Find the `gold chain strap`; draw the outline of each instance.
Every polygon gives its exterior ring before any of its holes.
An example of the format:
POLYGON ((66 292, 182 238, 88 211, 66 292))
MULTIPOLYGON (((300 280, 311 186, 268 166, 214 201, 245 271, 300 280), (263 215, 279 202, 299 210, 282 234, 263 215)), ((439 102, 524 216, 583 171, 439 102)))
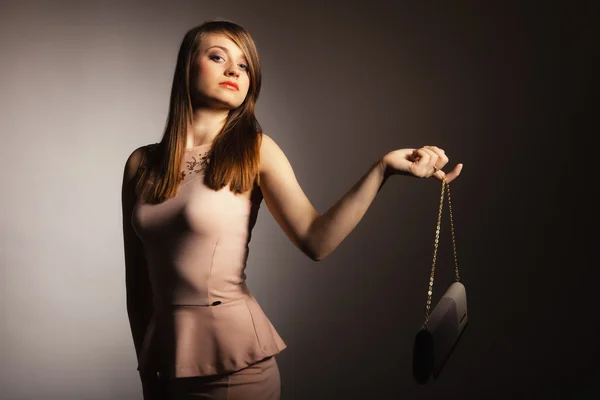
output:
POLYGON ((434 245, 434 249, 431 273, 430 277, 428 293, 426 305, 425 321, 424 326, 426 326, 428 321, 431 306, 431 302, 433 291, 433 287, 438 246, 441 227, 441 222, 445 191, 447 190, 450 221, 455 267, 455 278, 457 282, 460 281, 456 244, 453 220, 451 200, 450 189, 450 185, 446 181, 445 176, 442 182, 442 184, 439 209, 437 223, 434 245))

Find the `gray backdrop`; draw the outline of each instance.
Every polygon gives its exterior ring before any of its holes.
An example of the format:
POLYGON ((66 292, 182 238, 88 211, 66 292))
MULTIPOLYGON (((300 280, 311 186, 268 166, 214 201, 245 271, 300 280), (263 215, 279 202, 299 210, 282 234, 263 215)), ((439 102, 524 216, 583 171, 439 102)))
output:
MULTIPOLYGON (((263 205, 253 236, 247 272, 250 287, 288 346, 279 356, 284 400, 359 399, 518 398, 558 395, 584 399, 598 393, 591 380, 599 371, 592 358, 598 354, 591 259, 586 259, 586 238, 570 253, 575 231, 570 213, 572 159, 572 136, 586 129, 592 11, 572 2, 568 8, 541 1, 538 5, 515 1, 480 2, 364 1, 359 3, 236 1, 1 2, 0 25, 0 133, 0 186, 0 399, 139 399, 141 393, 126 313, 120 193, 123 164, 133 148, 161 140, 176 56, 184 32, 205 20, 220 17, 242 24, 255 38, 262 61, 264 82, 256 113, 261 124, 285 151, 306 194, 321 213, 337 202, 378 157, 393 149, 434 144, 446 149, 451 166, 464 162, 463 174, 452 185, 459 262, 469 301, 470 324, 439 380, 427 387, 416 385, 411 376, 413 338, 423 320, 439 195, 437 181, 394 176, 388 181, 359 225, 329 258, 315 264, 292 245, 263 205)), ((440 296, 453 277, 449 230, 444 226, 434 295, 440 296)), ((584 158, 594 157, 593 149, 583 147, 584 158)), ((575 211, 585 202, 578 197, 575 211)))

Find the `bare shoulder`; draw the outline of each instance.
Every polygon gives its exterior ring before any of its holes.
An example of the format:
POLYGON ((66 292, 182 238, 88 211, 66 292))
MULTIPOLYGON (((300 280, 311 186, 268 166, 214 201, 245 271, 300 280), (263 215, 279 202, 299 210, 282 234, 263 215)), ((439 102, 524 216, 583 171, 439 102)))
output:
POLYGON ((287 161, 287 158, 282 150, 279 146, 270 136, 263 132, 262 135, 262 139, 260 149, 260 165, 259 169, 261 174, 267 173, 274 168, 275 168, 283 162, 287 161))
POLYGON ((263 132, 261 135, 261 144, 260 148, 261 152, 266 151, 272 150, 274 146, 278 146, 277 145, 273 139, 267 134, 263 132))

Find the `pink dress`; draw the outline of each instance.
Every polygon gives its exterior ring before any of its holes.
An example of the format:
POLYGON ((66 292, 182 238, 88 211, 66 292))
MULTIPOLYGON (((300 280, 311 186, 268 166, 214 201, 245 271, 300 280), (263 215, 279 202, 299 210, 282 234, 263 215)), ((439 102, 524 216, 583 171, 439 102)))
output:
POLYGON ((207 376, 237 371, 267 357, 281 352, 286 346, 246 285, 245 271, 252 229, 256 221, 262 197, 259 187, 254 189, 251 201, 235 194, 227 186, 216 192, 203 184, 206 157, 210 143, 186 152, 181 168, 182 181, 176 196, 159 204, 138 202, 133 209, 132 224, 144 247, 154 298, 154 314, 146 335, 139 359, 138 370, 143 371, 155 371, 173 377, 207 376))

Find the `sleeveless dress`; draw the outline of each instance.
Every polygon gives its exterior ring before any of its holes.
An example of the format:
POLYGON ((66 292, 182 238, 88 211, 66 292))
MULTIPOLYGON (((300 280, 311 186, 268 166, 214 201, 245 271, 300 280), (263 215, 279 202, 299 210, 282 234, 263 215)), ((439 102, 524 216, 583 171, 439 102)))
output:
POLYGON ((147 330, 138 362, 140 372, 156 372, 173 378, 227 374, 239 370, 282 351, 286 346, 246 285, 245 271, 252 229, 255 224, 262 197, 259 186, 253 190, 251 200, 231 192, 228 185, 216 192, 204 185, 204 172, 211 144, 204 144, 186 152, 180 170, 180 187, 177 195, 159 204, 152 204, 139 201, 133 208, 131 220, 133 228, 143 243, 153 295, 154 314, 147 330))

